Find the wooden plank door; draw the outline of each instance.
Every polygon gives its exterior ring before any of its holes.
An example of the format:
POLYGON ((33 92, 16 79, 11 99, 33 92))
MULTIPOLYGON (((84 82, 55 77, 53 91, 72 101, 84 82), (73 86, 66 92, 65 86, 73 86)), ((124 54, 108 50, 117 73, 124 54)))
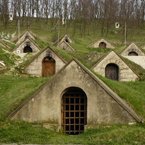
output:
POLYGON ((42 62, 42 76, 45 77, 51 76, 55 74, 55 60, 51 57, 52 58, 48 57, 45 57, 42 62))
POLYGON ((114 80, 118 80, 119 78, 119 67, 115 64, 108 64, 105 69, 105 76, 110 79, 114 80))

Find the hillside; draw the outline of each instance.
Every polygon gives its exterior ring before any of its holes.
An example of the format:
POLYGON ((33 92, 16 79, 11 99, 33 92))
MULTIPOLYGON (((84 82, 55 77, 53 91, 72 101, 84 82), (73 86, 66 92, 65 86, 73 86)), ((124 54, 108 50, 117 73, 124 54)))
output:
MULTIPOLYGON (((22 121, 18 122, 11 121, 7 118, 10 113, 17 108, 17 106, 31 96, 43 85, 51 80, 51 77, 33 77, 27 74, 23 73, 23 69, 42 52, 49 47, 57 54, 67 62, 69 62, 72 58, 76 58, 78 60, 89 69, 93 73, 109 86, 109 87, 131 106, 140 117, 144 120, 145 118, 145 70, 138 65, 122 57, 121 59, 140 77, 137 81, 122 82, 110 80, 99 75, 93 71, 92 67, 99 61, 107 55, 107 54, 113 50, 106 48, 102 49, 94 48, 90 45, 95 41, 103 38, 110 42, 115 48, 114 51, 119 55, 126 47, 124 44, 124 36, 116 29, 112 28, 106 36, 102 36, 98 27, 98 33, 94 34, 92 30, 87 34, 81 35, 77 27, 75 34, 71 28, 74 25, 71 23, 66 26, 60 26, 55 29, 51 23, 47 23, 42 20, 37 22, 32 19, 30 28, 29 29, 35 34, 37 38, 34 42, 39 46, 40 52, 34 56, 30 54, 27 55, 26 59, 20 57, 12 53, 15 49, 17 47, 15 43, 10 40, 4 45, 0 45, 0 59, 6 64, 7 68, 0 73, 0 143, 39 143, 64 144, 68 143, 77 144, 135 144, 144 144, 145 139, 144 137, 145 129, 144 124, 128 125, 98 125, 86 129, 84 133, 77 136, 71 136, 65 135, 60 132, 56 132, 48 129, 42 128, 43 124, 31 123, 27 123, 22 121), (70 37, 72 41, 71 46, 75 51, 70 52, 60 49, 54 43, 57 39, 64 36, 66 34, 70 37)), ((144 48, 145 44, 145 36, 144 38, 145 30, 143 29, 139 30, 133 29, 128 28, 127 45, 128 45, 132 42, 136 43, 145 52, 144 48)), ((12 34, 16 32, 16 27, 15 22, 10 22, 6 30, 1 23, 0 31, 3 32, 12 34)), ((21 34, 27 30, 28 30, 25 25, 21 25, 21 34)), ((4 43, 4 40, 0 40, 4 43)))

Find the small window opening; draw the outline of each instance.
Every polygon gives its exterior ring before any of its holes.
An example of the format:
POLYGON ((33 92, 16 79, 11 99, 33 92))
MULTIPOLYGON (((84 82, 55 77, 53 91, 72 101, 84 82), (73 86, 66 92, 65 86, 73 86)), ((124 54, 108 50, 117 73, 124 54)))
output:
POLYGON ((128 53, 128 56, 138 56, 138 53, 134 52, 136 51, 132 51, 128 53))
POLYGON ((23 52, 26 53, 32 53, 33 51, 31 47, 30 48, 30 44, 28 44, 24 47, 23 52))
POLYGON ((99 47, 100 48, 106 48, 106 46, 107 46, 105 42, 100 42, 99 47))
POLYGON ((70 43, 68 39, 66 38, 65 37, 65 42, 70 43))

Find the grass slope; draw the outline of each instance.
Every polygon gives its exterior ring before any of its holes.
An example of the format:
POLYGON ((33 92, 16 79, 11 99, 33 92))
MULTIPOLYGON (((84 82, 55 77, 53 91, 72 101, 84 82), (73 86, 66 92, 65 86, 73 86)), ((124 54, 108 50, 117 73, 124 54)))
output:
POLYGON ((11 54, 6 52, 2 49, 4 48, 0 48, 0 61, 2 61, 7 65, 5 66, 9 66, 8 67, 14 64, 14 59, 15 61, 14 55, 9 55, 11 54))
MULTIPOLYGON (((26 76, 11 76, 1 75, 0 78, 0 137, 0 143, 39 143, 64 144, 68 143, 77 144, 109 144, 113 145, 134 144, 140 145, 145 144, 145 125, 135 125, 131 126, 125 125, 101 126, 96 126, 92 129, 87 129, 84 134, 76 136, 70 136, 59 133, 43 128, 37 124, 31 124, 23 122, 11 122, 6 120, 7 114, 11 111, 20 103, 34 92, 48 79, 44 78, 38 78, 26 76)), ((115 33, 110 30, 107 36, 101 35, 99 26, 95 33, 91 32, 88 34, 81 36, 79 28, 80 27, 76 28, 76 32, 74 33, 73 27, 67 28, 67 29, 62 26, 58 29, 58 27, 55 28, 54 25, 40 21, 31 20, 31 24, 30 28, 40 39, 35 40, 41 49, 46 48, 48 44, 61 56, 67 61, 68 61, 74 57, 76 58, 88 67, 91 68, 94 63, 98 61, 104 54, 110 51, 110 49, 102 49, 92 48, 88 45, 103 37, 111 42, 112 42, 115 47, 114 51, 120 53, 124 48, 123 43, 124 39, 124 35, 119 33, 115 33), (62 36, 67 33, 73 41, 71 45, 76 51, 70 53, 60 49, 53 46, 52 40, 58 38, 58 34, 62 36), (40 41, 42 40, 46 42, 40 41)), ((98 76, 111 88, 133 108, 141 117, 145 118, 145 81, 129 82, 120 82, 109 80, 105 78, 98 76)), ((128 44, 133 41, 142 47, 145 45, 144 36, 145 30, 134 30, 128 28, 128 44)), ((8 67, 12 66, 14 64, 15 58, 8 53, 5 53, 0 47, 0 60, 4 61, 8 67)), ((133 63, 129 61, 124 59, 130 67, 131 67, 140 75, 142 80, 145 80, 145 71, 133 63)), ((0 30, 11 34, 16 31, 16 24, 17 23, 13 22, 8 25, 7 30, 2 26, 0 30)), ((21 24, 21 32, 26 30, 28 28, 26 26, 21 24)), ((16 47, 10 45, 13 49, 16 47)))
MULTIPOLYGON (((5 75, 1 75, 0 78, 0 119, 4 117, 6 114, 7 113, 20 103, 23 100, 34 92, 35 92, 38 87, 44 83, 47 79, 45 78, 25 77, 5 75)), ((145 83, 144 81, 128 82, 122 82, 114 81, 98 76, 112 89, 122 98, 129 103, 134 110, 137 111, 138 114, 144 118, 145 118, 145 92, 144 94, 145 87, 145 83)))
POLYGON ((84 134, 77 135, 75 136, 62 134, 61 132, 54 132, 54 131, 43 128, 41 126, 37 126, 34 124, 30 124, 23 122, 0 122, 0 143, 17 143, 34 144, 32 143, 39 144, 84 144, 105 145, 141 145, 145 144, 145 135, 144 137, 145 131, 145 126, 143 125, 138 125, 128 126, 124 125, 104 126, 96 126, 92 129, 87 129, 84 134))
MULTIPOLYGON (((93 126, 93 129, 86 129, 84 133, 76 136, 66 135, 62 133, 46 129, 41 126, 41 124, 31 124, 24 122, 13 122, 6 120, 6 116, 8 112, 12 110, 22 101, 33 93, 40 85, 44 83, 48 79, 40 78, 11 76, 7 76, 3 75, 4 76, 0 76, 0 121, 0 143, 24 143, 31 144, 29 143, 42 144, 82 144, 93 144, 98 145, 102 144, 106 145, 108 144, 115 145, 130 144, 134 145, 135 144, 140 145, 145 144, 145 124, 131 125, 133 126, 125 125, 99 126, 93 126)), ((145 111, 144 113, 145 105, 145 96, 144 92, 145 88, 145 82, 120 82, 109 80, 105 78, 98 76, 125 100, 131 105, 131 107, 143 117, 145 117, 145 111)))
POLYGON ((129 103, 129 104, 141 117, 145 118, 145 92, 144 94, 145 88, 145 83, 144 81, 128 82, 121 82, 110 80, 106 78, 101 77, 99 76, 106 84, 122 98, 129 103))
POLYGON ((12 111, 21 101, 32 94, 36 89, 46 81, 46 79, 38 78, 27 77, 11 76, 1 75, 0 78, 0 120, 5 119, 6 116, 8 112, 12 111))

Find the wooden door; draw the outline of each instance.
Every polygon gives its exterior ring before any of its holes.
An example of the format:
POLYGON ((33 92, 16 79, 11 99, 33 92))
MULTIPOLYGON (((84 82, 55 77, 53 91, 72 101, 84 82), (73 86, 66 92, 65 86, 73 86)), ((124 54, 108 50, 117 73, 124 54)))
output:
POLYGON ((87 123, 87 99, 85 94, 81 89, 77 88, 69 88, 64 94, 62 98, 62 126, 65 133, 68 134, 74 135, 82 133, 84 131, 84 127, 87 123))
POLYGON ((51 76, 55 74, 55 60, 51 57, 45 57, 42 62, 42 76, 45 77, 51 76))
POLYGON ((105 76, 110 79, 114 80, 118 80, 119 78, 119 67, 115 64, 108 64, 105 69, 105 76))

